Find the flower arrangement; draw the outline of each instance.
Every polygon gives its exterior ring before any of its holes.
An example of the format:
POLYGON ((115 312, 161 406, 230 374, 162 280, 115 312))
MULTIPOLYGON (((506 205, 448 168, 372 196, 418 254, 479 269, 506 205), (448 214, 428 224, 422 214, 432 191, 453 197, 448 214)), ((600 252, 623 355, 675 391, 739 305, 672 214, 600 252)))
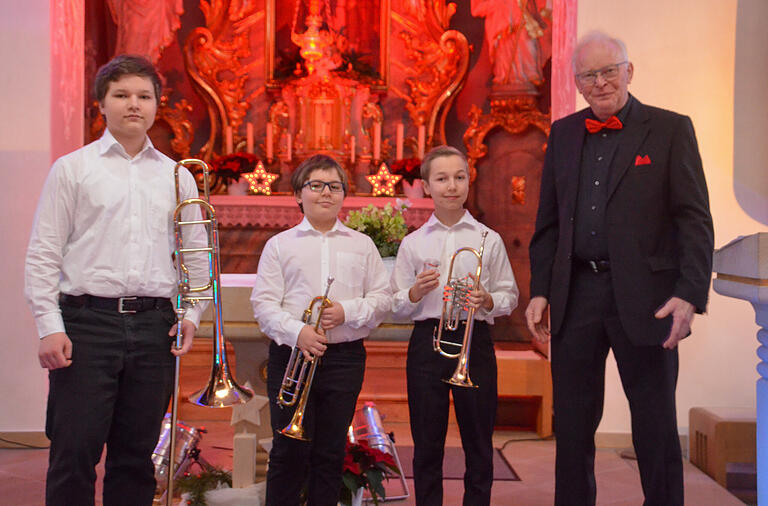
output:
POLYGON ((238 152, 232 154, 220 156, 214 159, 211 163, 211 171, 223 179, 227 185, 238 180, 242 174, 253 172, 260 159, 252 153, 238 152))
POLYGON ((379 208, 371 204, 357 211, 350 211, 344 225, 370 236, 382 257, 396 256, 400 243, 405 236, 408 230, 403 213, 410 206, 410 202, 397 199, 395 208, 389 202, 384 208, 379 208))
POLYGON ((402 181, 407 181, 412 184, 416 179, 420 179, 421 177, 420 171, 421 159, 417 158, 407 158, 394 161, 391 168, 391 173, 400 175, 403 177, 402 181))
POLYGON ((399 475, 400 472, 392 456, 375 448, 371 448, 366 440, 361 439, 356 443, 351 443, 347 440, 343 476, 343 485, 340 498, 341 504, 350 505, 354 494, 361 488, 367 489, 370 493, 374 504, 379 505, 379 498, 386 499, 386 492, 383 485, 383 481, 389 471, 399 475))

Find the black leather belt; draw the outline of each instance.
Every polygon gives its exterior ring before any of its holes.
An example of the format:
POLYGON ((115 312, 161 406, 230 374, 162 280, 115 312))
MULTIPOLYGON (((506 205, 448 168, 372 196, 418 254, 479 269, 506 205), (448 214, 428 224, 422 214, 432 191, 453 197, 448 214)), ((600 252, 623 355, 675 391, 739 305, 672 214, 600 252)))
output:
POLYGON ((607 272, 611 270, 610 261, 608 260, 588 260, 576 259, 575 263, 580 266, 589 270, 595 273, 607 272))
POLYGON ((109 298, 94 296, 86 294, 82 295, 78 295, 60 294, 59 300, 60 304, 77 307, 84 307, 84 306, 126 314, 130 314, 155 309, 162 309, 171 307, 170 299, 162 297, 131 297, 109 298))

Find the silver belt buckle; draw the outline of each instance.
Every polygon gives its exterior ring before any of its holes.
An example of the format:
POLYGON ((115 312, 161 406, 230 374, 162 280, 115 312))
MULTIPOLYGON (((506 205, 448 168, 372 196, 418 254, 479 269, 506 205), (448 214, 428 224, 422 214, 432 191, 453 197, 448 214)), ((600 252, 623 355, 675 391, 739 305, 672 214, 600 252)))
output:
POLYGON ((130 310, 124 309, 124 302, 127 301, 133 301, 137 300, 137 297, 133 296, 134 297, 122 297, 118 299, 118 312, 122 314, 133 314, 137 312, 136 310, 130 310))
POLYGON ((588 263, 590 267, 594 273, 599 273, 597 261, 593 260, 589 260, 588 263))

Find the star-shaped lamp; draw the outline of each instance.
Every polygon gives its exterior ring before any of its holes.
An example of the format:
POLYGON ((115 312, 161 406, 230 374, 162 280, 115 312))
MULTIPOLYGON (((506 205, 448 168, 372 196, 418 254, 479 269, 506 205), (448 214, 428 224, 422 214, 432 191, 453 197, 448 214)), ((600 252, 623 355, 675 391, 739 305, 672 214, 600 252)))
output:
POLYGON ((403 175, 391 174, 386 164, 382 162, 377 173, 366 176, 365 177, 372 187, 373 196, 379 196, 384 195, 391 196, 395 196, 395 185, 401 180, 403 175))
POLYGON ((262 162, 260 160, 252 173, 242 174, 242 177, 246 179, 252 192, 256 194, 262 193, 266 195, 271 195, 271 185, 275 180, 279 178, 279 174, 267 173, 262 162))

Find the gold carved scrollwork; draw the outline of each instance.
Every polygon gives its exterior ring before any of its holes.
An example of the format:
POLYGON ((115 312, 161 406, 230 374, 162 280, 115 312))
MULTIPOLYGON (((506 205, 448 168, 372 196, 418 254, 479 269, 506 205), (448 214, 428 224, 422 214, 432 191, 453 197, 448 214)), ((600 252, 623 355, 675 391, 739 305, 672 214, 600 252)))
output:
POLYGON ((470 124, 463 136, 464 142, 467 149, 467 156, 470 169, 470 180, 474 181, 477 175, 476 162, 487 154, 488 148, 484 142, 486 136, 492 129, 499 127, 513 135, 521 133, 531 126, 538 128, 548 136, 550 129, 550 118, 548 114, 540 112, 537 106, 537 97, 530 95, 515 95, 510 96, 490 98, 491 112, 484 115, 479 107, 473 105, 469 111, 470 124))
POLYGON ((404 42, 408 58, 414 61, 411 77, 406 78, 406 82, 410 89, 410 94, 406 106, 415 125, 426 125, 427 148, 437 143, 446 144, 445 125, 446 117, 454 100, 463 86, 466 78, 469 64, 470 47, 465 36, 457 31, 448 29, 449 22, 455 11, 455 4, 446 4, 444 0, 429 2, 422 0, 417 16, 420 25, 426 27, 426 31, 402 31, 399 35, 404 42))
POLYGON ((209 137, 198 156, 207 161, 215 155, 217 141, 222 146, 224 127, 231 126, 235 134, 242 123, 254 94, 245 97, 245 87, 251 68, 245 61, 251 56, 249 37, 250 30, 257 17, 255 3, 238 0, 200 0, 200 8, 205 17, 206 26, 193 29, 184 44, 184 53, 186 69, 197 91, 201 95, 207 106, 210 123, 210 132, 209 137))
POLYGON ((186 99, 179 101, 172 108, 168 103, 168 97, 164 94, 161 99, 157 114, 158 118, 166 122, 170 127, 173 133, 171 144, 172 149, 183 158, 190 158, 190 153, 194 130, 191 122, 188 117, 188 113, 192 111, 192 107, 188 103, 186 99))

